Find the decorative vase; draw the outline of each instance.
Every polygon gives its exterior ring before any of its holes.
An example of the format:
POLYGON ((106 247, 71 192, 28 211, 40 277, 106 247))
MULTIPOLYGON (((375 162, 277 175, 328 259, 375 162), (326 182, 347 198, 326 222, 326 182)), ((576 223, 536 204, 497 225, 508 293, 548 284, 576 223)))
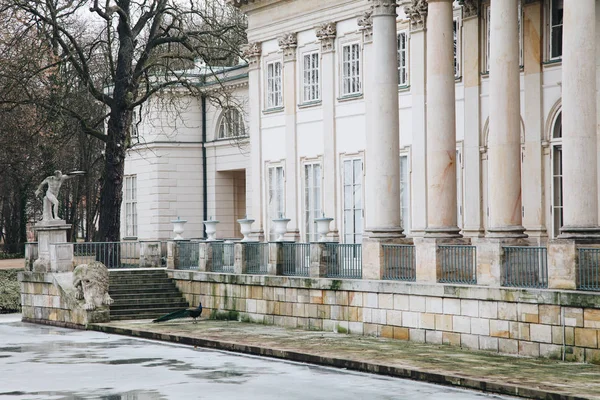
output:
POLYGON ((319 234, 318 241, 319 242, 326 242, 327 240, 326 236, 330 231, 330 223, 333 219, 334 218, 327 217, 324 217, 320 218, 316 218, 315 221, 317 224, 317 233, 319 234))
POLYGON ((280 242, 284 240, 283 236, 287 231, 287 225, 291 219, 287 218, 277 218, 279 219, 274 219, 272 220, 274 225, 274 231, 277 236, 275 241, 280 242))
POLYGON ((240 241, 242 242, 247 242, 251 240, 248 236, 251 232, 251 227, 253 223, 255 220, 254 219, 244 218, 245 219, 240 219, 236 221, 240 224, 240 231, 244 238, 240 241))
POLYGON ((216 236, 216 230, 217 230, 216 226, 219 222, 218 220, 214 220, 210 219, 212 220, 203 221, 205 228, 207 236, 207 241, 215 241, 216 239, 215 234, 216 236))
POLYGON ((178 216, 176 220, 172 220, 171 222, 174 226, 173 229, 174 234, 175 232, 175 236, 174 240, 184 240, 183 236, 182 235, 184 232, 184 225, 187 221, 188 220, 183 220, 178 216))

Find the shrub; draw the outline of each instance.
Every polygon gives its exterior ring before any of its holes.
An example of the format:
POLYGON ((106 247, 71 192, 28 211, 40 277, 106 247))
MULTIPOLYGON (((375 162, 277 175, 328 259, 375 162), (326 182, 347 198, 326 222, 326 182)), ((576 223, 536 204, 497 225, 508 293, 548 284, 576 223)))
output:
POLYGON ((16 276, 20 270, 16 269, 9 269, 7 270, 0 270, 0 313, 6 313, 21 312, 21 305, 20 286, 16 276))

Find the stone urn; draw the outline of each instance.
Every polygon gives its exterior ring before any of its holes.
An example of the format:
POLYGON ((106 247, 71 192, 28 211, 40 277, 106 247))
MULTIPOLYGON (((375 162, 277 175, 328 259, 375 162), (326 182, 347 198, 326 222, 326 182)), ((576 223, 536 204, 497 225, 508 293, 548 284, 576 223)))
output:
POLYGON ((244 238, 240 241, 243 242, 247 242, 251 239, 247 236, 251 233, 251 227, 252 225, 255 220, 254 219, 250 219, 246 217, 247 218, 237 220, 237 221, 240 225, 240 231, 244 238))
POLYGON ((274 225, 274 231, 276 235, 276 240, 274 241, 280 242, 284 240, 283 236, 287 231, 287 225, 291 219, 287 218, 277 218, 279 219, 274 219, 272 220, 274 225))
POLYGON ((326 242, 327 240, 326 236, 330 231, 330 223, 333 219, 334 218, 326 217, 322 217, 320 218, 316 218, 315 221, 317 225, 317 232, 319 236, 318 238, 318 242, 326 242))
POLYGON ((211 220, 203 221, 203 223, 204 223, 207 236, 207 241, 215 241, 216 239, 216 230, 217 230, 216 226, 219 222, 218 220, 214 220, 210 219, 211 220))
POLYGON ((184 240, 183 236, 182 235, 184 232, 184 225, 187 221, 188 220, 183 220, 178 216, 176 220, 172 220, 171 222, 174 226, 173 229, 174 234, 175 232, 175 236, 174 240, 184 240))

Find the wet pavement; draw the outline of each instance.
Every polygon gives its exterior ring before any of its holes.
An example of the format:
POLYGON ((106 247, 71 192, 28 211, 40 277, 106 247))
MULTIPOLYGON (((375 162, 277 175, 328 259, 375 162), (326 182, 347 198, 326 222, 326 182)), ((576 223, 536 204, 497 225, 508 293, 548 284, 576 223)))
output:
POLYGON ((0 399, 127 399, 134 400, 157 399, 291 399, 421 399, 469 400, 474 399, 510 399, 504 397, 411 381, 310 365, 164 343, 90 331, 82 331, 22 323, 19 316, 0 316, 0 399))

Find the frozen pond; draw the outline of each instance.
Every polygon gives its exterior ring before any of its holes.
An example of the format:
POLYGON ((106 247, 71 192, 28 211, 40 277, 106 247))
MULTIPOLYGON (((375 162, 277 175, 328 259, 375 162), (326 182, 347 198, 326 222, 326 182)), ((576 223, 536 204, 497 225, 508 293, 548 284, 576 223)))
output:
POLYGON ((422 383, 309 365, 168 344, 94 332, 72 330, 21 323, 14 317, 0 315, 0 399, 105 399, 109 400, 192 399, 246 400, 257 399, 324 399, 328 400, 369 399, 441 399, 447 400, 494 399, 509 398, 422 383))

